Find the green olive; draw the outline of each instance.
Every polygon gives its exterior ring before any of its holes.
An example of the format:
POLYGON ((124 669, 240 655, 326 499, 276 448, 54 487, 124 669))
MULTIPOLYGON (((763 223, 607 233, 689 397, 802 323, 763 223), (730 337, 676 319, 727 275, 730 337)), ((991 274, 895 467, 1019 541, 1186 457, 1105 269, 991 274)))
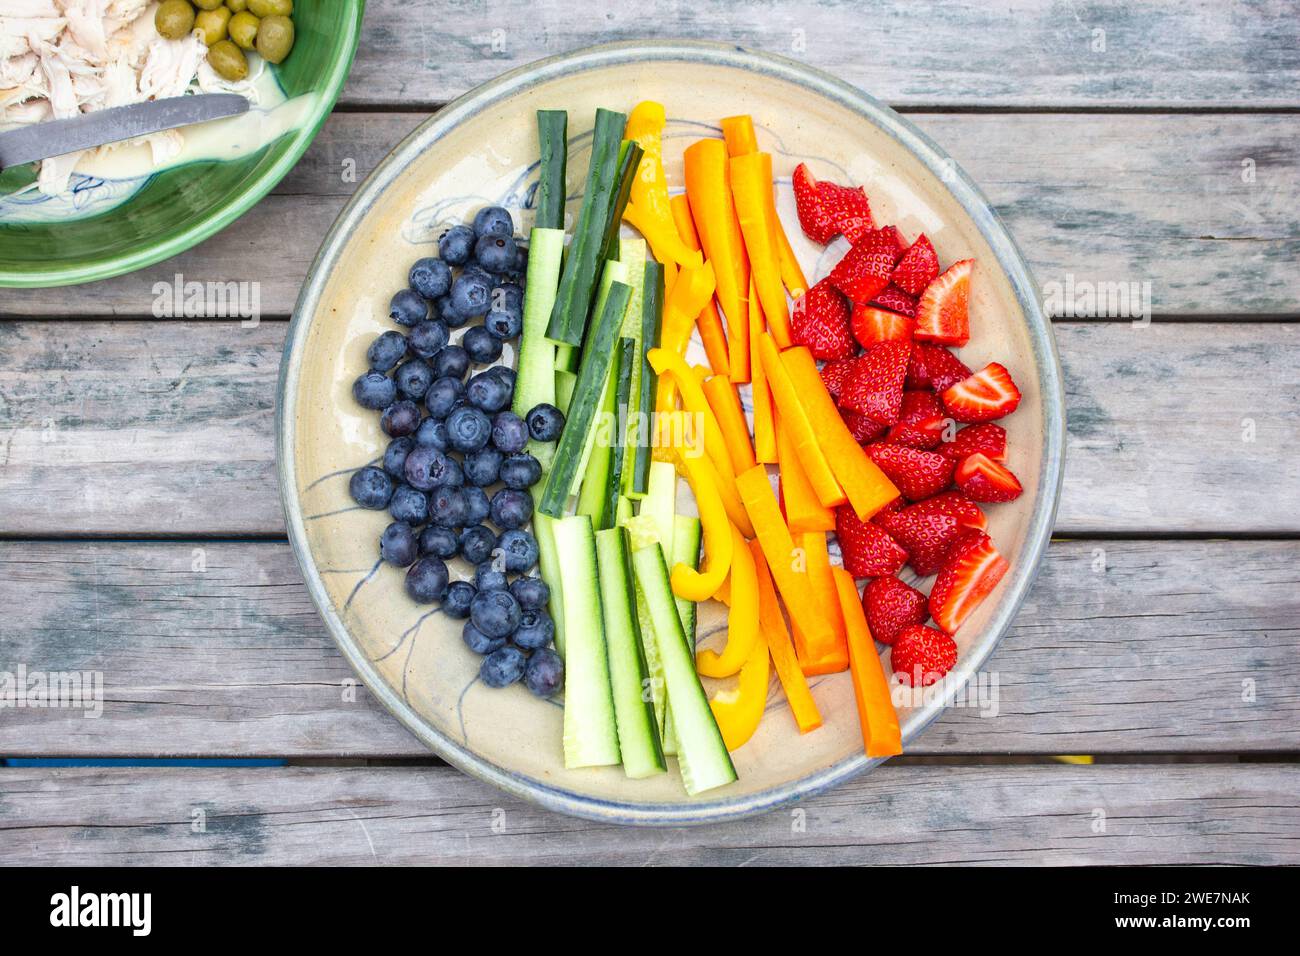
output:
POLYGON ((232 13, 236 13, 244 12, 248 6, 247 0, 225 0, 225 5, 232 13))
POLYGON ((207 54, 208 61, 217 74, 230 81, 235 82, 245 79, 248 74, 248 64, 244 54, 236 45, 229 40, 221 40, 210 47, 207 54))
POLYGON ((284 60, 291 50, 294 42, 294 24, 287 16, 271 15, 261 19, 256 38, 256 50, 268 62, 277 64, 284 60))
POLYGON ((187 0, 164 0, 157 9, 155 15, 155 26, 159 34, 168 39, 180 39, 186 36, 193 28, 195 21, 195 10, 187 0))
POLYGON ((255 42, 259 27, 259 19, 248 11, 242 11, 233 15, 229 22, 228 27, 229 36, 234 43, 245 51, 254 50, 255 42))
POLYGON ((288 16, 292 14, 293 8, 293 0, 248 0, 248 8, 259 17, 264 17, 273 15, 288 16))
POLYGON ((228 26, 232 16, 230 11, 223 6, 212 10, 204 10, 199 12, 195 20, 195 28, 200 31, 205 44, 210 47, 217 42, 226 39, 228 26))
POLYGON ((193 4, 201 10, 206 11, 211 11, 215 10, 222 5, 222 0, 192 0, 193 4))

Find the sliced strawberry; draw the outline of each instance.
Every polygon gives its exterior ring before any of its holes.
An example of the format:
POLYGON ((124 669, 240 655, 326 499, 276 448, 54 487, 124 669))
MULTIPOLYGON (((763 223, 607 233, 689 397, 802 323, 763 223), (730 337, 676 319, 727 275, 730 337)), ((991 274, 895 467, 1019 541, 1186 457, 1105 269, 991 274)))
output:
POLYGON ((954 640, 947 634, 926 626, 913 625, 905 628, 898 634, 891 650, 891 669, 901 682, 910 686, 929 686, 947 674, 957 662, 958 650, 954 640))
POLYGON ((911 341, 914 321, 906 316, 893 312, 860 304, 853 304, 850 322, 853 336, 866 350, 883 341, 911 341))
POLYGON ((838 399, 844 380, 852 369, 854 364, 854 359, 841 359, 827 362, 821 367, 820 372, 823 383, 833 398, 838 399))
POLYGON ((889 228, 868 230, 850 249, 829 274, 830 282, 853 302, 868 302, 885 289, 889 283, 889 275, 898 257, 897 231, 889 228))
POLYGON ((962 530, 970 528, 983 530, 987 524, 987 518, 976 504, 960 492, 950 491, 908 506, 897 511, 878 514, 873 520, 881 525, 909 554, 912 566, 921 577, 934 574, 942 565, 949 549, 962 530))
POLYGON ((842 387, 839 402, 840 407, 868 417, 879 425, 888 426, 897 421, 901 407, 903 383, 911 350, 910 342, 882 342, 874 347, 865 355, 858 358, 842 387))
POLYGON ((863 594, 863 605, 870 631, 874 639, 886 645, 892 645, 903 628, 923 624, 929 615, 926 595, 893 576, 879 576, 868 583, 863 594))
POLYGON ((876 577, 896 574, 908 560, 908 554, 884 529, 873 523, 860 521, 850 506, 845 505, 836 508, 836 534, 840 547, 844 568, 856 578, 876 577))
POLYGON ((941 346, 916 341, 913 348, 905 386, 910 389, 930 388, 937 392, 941 392, 971 375, 971 370, 947 349, 941 346))
POLYGON ((940 628, 950 634, 955 633, 975 609, 990 593, 1009 569, 1009 564, 997 551, 988 535, 982 531, 970 531, 961 535, 952 546, 932 588, 929 601, 931 615, 940 628))
POLYGON ((793 172, 792 181, 798 217, 802 228, 809 239, 824 245, 835 237, 837 230, 828 213, 824 208, 818 189, 818 182, 804 163, 800 163, 793 172))
POLYGON ((945 456, 959 461, 973 454, 981 454, 995 461, 1005 461, 1007 445, 1006 433, 1003 427, 994 423, 984 423, 963 428, 955 433, 952 441, 942 443, 939 449, 945 456))
POLYGON ((941 445, 947 419, 946 414, 938 398, 929 390, 904 390, 898 421, 890 430, 884 441, 894 444, 929 450, 941 445))
POLYGON ((962 460, 956 468, 955 479, 960 489, 971 499, 978 502, 1004 502, 1016 499, 1022 492, 1021 484, 1014 474, 1003 465, 980 453, 975 453, 962 460))
POLYGON ((859 413, 840 408, 840 415, 857 443, 863 445, 876 440, 882 436, 885 431, 886 427, 859 413))
POLYGON ((915 317, 917 300, 895 285, 889 285, 872 301, 872 305, 910 317, 915 317))
POLYGON ((825 360, 846 358, 854 355, 856 350, 850 328, 849 306, 844 297, 824 278, 794 301, 791 318, 792 335, 796 344, 808 347, 815 358, 825 360))
POLYGON ((866 450, 869 456, 891 480, 905 497, 912 501, 920 501, 942 492, 952 481, 955 463, 938 453, 894 444, 880 443, 867 446, 866 450))
POLYGON ((939 275, 939 264, 937 255, 931 243, 923 233, 901 257, 891 275, 891 281, 910 296, 920 296, 931 282, 939 275))
POLYGON ((918 339, 949 345, 962 346, 970 340, 968 309, 970 278, 974 260, 967 259, 956 262, 929 284, 921 295, 917 308, 917 326, 915 334, 918 339))
POLYGON ((817 185, 817 192, 821 205, 822 214, 829 220, 835 231, 845 236, 852 244, 875 227, 867 195, 862 187, 846 187, 827 181, 819 181, 817 185))
POLYGON ((955 420, 965 423, 980 423, 1000 418, 1013 412, 1021 401, 1021 394, 1007 369, 999 363, 990 363, 981 370, 943 391, 940 396, 946 409, 955 420))

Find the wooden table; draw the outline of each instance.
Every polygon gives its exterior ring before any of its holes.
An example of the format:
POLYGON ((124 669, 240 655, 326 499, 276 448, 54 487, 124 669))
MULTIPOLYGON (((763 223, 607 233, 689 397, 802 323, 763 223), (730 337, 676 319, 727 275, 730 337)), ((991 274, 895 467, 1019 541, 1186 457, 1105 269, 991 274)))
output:
POLYGON ((612 862, 623 863, 1300 863, 1300 573, 1300 269, 1300 32, 1293 8, 1273 2, 911 4, 784 0, 763 4, 587 1, 578 17, 563 0, 505 0, 477 5, 371 0, 359 56, 340 105, 303 161, 256 210, 191 252, 133 275, 80 288, 0 292, 0 602, 6 609, 0 667, 103 672, 106 702, 99 720, 60 710, 0 710, 0 754, 10 757, 287 757, 278 767, 13 767, 0 771, 0 863, 612 862), (512 800, 438 762, 358 688, 310 604, 285 538, 275 477, 272 423, 277 370, 288 313, 319 240, 363 174, 439 104, 500 72, 550 53, 646 34, 717 39, 790 56, 836 73, 908 114, 980 182, 1020 242, 1040 281, 1150 281, 1154 321, 1070 317, 1054 325, 1066 375, 1070 438, 1057 537, 1029 601, 989 666, 1000 675, 1000 715, 953 709, 905 757, 791 811, 715 828, 627 832, 549 814, 512 800), (180 274, 187 280, 260 281, 264 321, 153 318, 154 285, 180 274), (1093 765, 1059 762, 1059 754, 1095 754, 1093 765))

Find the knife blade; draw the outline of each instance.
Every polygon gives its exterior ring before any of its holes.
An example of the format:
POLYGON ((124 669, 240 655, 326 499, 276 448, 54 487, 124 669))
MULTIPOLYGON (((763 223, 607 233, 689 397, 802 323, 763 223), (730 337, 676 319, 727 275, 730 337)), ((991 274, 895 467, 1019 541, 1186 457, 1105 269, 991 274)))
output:
POLYGON ((248 110, 250 102, 241 95, 229 93, 185 95, 106 109, 73 117, 34 124, 0 133, 0 170, 34 161, 178 127, 240 114, 248 110))

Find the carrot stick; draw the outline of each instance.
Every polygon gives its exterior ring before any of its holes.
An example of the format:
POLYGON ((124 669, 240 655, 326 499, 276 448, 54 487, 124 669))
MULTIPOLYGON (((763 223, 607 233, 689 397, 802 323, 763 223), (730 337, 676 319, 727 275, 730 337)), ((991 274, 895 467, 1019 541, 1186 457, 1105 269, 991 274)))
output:
POLYGON ((798 663, 784 620, 760 542, 756 540, 748 543, 755 560, 760 606, 760 625, 775 669, 800 732, 805 733, 822 726, 822 718, 798 663))
POLYGON ((818 498, 825 507, 833 508, 848 500, 818 442, 816 433, 804 410, 794 384, 781 360, 781 354, 770 334, 764 333, 760 338, 758 351, 780 420, 788 430, 794 445, 794 450, 818 498))
POLYGON ((720 426, 734 470, 738 473, 756 464, 754 450, 750 440, 748 427, 736 388, 728 379, 722 376, 714 376, 704 383, 703 390, 720 426))
POLYGON ((720 123, 729 158, 758 152, 758 147, 751 116, 746 114, 723 118, 720 123))
POLYGON ((769 216, 773 225, 772 230, 777 242, 777 251, 781 277, 792 299, 797 299, 807 291, 808 283, 795 255, 794 251, 777 213, 774 195, 769 208, 769 216))
POLYGON ((820 531, 801 534, 798 542, 805 554, 808 580, 813 597, 831 631, 833 643, 817 647, 805 634, 802 645, 796 639, 796 646, 802 670, 806 676, 834 673, 845 670, 849 665, 848 650, 843 617, 839 609, 825 533, 820 531))
POLYGON ((783 420, 778 419, 776 439, 780 472, 780 488, 788 524, 793 533, 834 530, 835 523, 834 511, 822 505, 810 483, 796 452, 793 441, 783 420))
MULTIPOLYGON (((699 314, 697 324, 710 366, 715 375, 729 375, 728 347, 722 320, 711 298, 699 314)), ((673 218, 682 241, 691 249, 700 250, 701 246, 691 213, 688 199, 685 193, 671 198, 670 203, 673 218)))
POLYGON ((753 284, 759 294, 769 327, 779 346, 786 349, 791 343, 789 311, 781 275, 777 240, 774 234, 770 209, 774 208, 771 154, 755 153, 732 157, 729 161, 729 172, 735 206, 751 267, 753 284))
POLYGON ((867 756, 879 757, 902 754, 900 729, 889 686, 867 623, 855 583, 850 574, 841 567, 832 570, 841 611, 845 621, 854 692, 867 756))
POLYGON ((753 409, 755 457, 758 462, 772 464, 778 461, 775 428, 775 419, 770 388, 757 351, 759 338, 764 330, 764 319, 761 305, 755 292, 751 276, 749 307, 751 372, 751 397, 753 409))

